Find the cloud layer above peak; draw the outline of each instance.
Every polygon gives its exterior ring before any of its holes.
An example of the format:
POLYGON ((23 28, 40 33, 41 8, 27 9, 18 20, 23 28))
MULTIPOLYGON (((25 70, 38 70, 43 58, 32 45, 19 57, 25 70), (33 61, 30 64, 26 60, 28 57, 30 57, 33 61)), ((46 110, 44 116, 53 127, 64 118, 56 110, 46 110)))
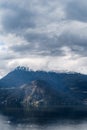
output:
POLYGON ((6 74, 10 69, 15 67, 18 65, 24 65, 29 66, 34 69, 60 70, 64 70, 75 71, 85 73, 87 73, 86 61, 87 53, 87 12, 87 2, 84 0, 83 1, 79 0, 54 0, 56 1, 50 0, 31 0, 33 1, 27 0, 22 1, 20 0, 11 0, 13 1, 5 0, 0 0, 0 60, 2 64, 0 66, 0 70, 1 74, 0 75, 6 74))

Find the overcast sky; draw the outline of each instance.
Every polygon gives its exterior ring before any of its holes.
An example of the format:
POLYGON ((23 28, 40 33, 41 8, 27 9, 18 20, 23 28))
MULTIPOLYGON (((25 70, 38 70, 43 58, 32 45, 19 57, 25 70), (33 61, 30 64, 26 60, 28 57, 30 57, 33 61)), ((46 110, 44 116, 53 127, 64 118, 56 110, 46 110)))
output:
POLYGON ((28 66, 32 69, 36 70, 38 69, 60 71, 74 71, 83 73, 87 74, 87 1, 85 0, 0 0, 0 77, 6 74, 10 71, 17 66, 28 66))

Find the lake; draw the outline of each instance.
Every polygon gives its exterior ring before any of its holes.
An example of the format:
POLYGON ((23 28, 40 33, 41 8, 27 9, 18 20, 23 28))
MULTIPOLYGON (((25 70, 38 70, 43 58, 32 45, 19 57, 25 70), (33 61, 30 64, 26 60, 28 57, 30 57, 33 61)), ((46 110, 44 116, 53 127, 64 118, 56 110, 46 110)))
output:
POLYGON ((31 117, 26 119, 21 118, 23 119, 18 118, 20 119, 15 119, 14 117, 14 119, 10 117, 10 118, 7 116, 5 116, 1 114, 0 117, 0 130, 87 130, 87 121, 86 117, 85 119, 73 119, 53 118, 52 120, 52 117, 48 118, 44 117, 39 118, 35 117, 31 117))

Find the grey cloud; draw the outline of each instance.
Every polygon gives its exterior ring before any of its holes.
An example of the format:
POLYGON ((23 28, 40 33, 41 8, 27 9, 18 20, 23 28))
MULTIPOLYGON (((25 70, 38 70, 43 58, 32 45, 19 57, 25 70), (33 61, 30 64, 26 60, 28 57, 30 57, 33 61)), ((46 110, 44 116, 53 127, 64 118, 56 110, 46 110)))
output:
MULTIPOLYGON (((45 64, 45 68, 47 69, 47 65, 48 66, 46 62, 51 63, 51 69, 53 68, 53 64, 57 67, 53 69, 55 70, 59 70, 58 66, 60 63, 60 70, 61 68, 78 71, 78 66, 85 61, 86 61, 87 53, 87 13, 86 15, 87 9, 87 4, 86 0, 80 1, 82 0, 30 0, 23 0, 25 1, 17 0, 11 0, 13 1, 5 0, 0 0, 0 31, 1 33, 0 38, 0 42, 4 44, 0 44, 0 58, 1 62, 0 71, 2 71, 2 73, 6 73, 10 68, 20 64, 24 64, 33 66, 38 69, 39 68, 43 68, 45 64), (39 56, 40 60, 37 60, 39 56), (31 60, 28 62, 29 58, 31 60), (40 63, 39 67, 37 67, 38 65, 40 63), (59 58, 58 62, 57 58, 59 58), (31 65, 31 61, 32 61, 32 65, 31 65), (31 58, 34 57, 34 59, 31 58), (79 57, 79 59, 76 58, 79 57), (75 60, 75 65, 74 63, 75 60)), ((83 66, 87 66, 85 62, 83 66)))
POLYGON ((21 56, 21 54, 29 56, 27 55, 40 55, 47 56, 45 55, 50 56, 63 55, 63 54, 60 48, 59 49, 57 45, 57 48, 53 47, 52 46, 52 45, 45 44, 44 43, 42 47, 41 43, 38 43, 38 48, 34 46, 36 45, 34 44, 36 44, 37 47, 37 43, 35 43, 34 42, 32 46, 32 44, 28 45, 29 44, 25 45, 20 46, 22 45, 17 46, 15 45, 10 48, 16 53, 20 54, 21 56))
POLYGON ((73 0, 67 4, 66 9, 67 19, 77 20, 80 21, 87 22, 87 1, 83 0, 84 1, 78 0, 73 0))
POLYGON ((2 17, 0 18, 2 19, 1 22, 2 25, 4 30, 9 33, 13 32, 17 33, 19 32, 24 33, 20 31, 24 30, 22 29, 30 28, 34 28, 35 26, 35 17, 34 13, 30 10, 27 11, 26 8, 23 8, 19 6, 16 4, 10 5, 10 4, 9 2, 7 6, 6 3, 0 7, 2 8, 0 9, 4 10, 3 13, 2 17))
POLYGON ((87 50, 86 52, 87 48, 87 38, 83 37, 80 37, 80 35, 78 35, 71 33, 68 31, 69 32, 65 31, 67 32, 63 32, 61 36, 59 37, 59 41, 61 45, 62 43, 62 46, 66 46, 70 48, 72 52, 75 52, 73 53, 78 54, 82 56, 87 56, 87 50))
MULTIPOLYGON (((11 45, 9 48, 9 50, 11 50, 15 53, 19 54, 21 56, 20 54, 25 53, 26 57, 28 54, 41 55, 49 55, 60 56, 66 54, 60 49, 65 46, 70 48, 74 53, 77 53, 81 55, 87 55, 86 53, 87 45, 87 38, 81 37, 74 32, 74 33, 70 30, 72 30, 72 27, 67 30, 67 29, 62 32, 61 35, 57 36, 58 35, 49 36, 52 34, 45 31, 46 32, 42 32, 41 28, 47 29, 47 25, 53 23, 55 26, 55 23, 59 24, 59 22, 63 23, 62 22, 61 18, 59 17, 60 20, 58 22, 58 15, 55 13, 58 13, 59 14, 57 9, 58 3, 58 1, 56 0, 54 3, 52 0, 47 2, 43 0, 42 1, 38 0, 36 0, 36 5, 34 0, 32 0, 32 7, 29 3, 28 0, 25 0, 24 4, 19 0, 18 0, 19 2, 18 3, 13 0, 13 2, 3 3, 2 1, 1 9, 3 14, 1 18, 3 29, 6 33, 14 33, 21 38, 22 36, 25 40, 26 44, 21 43, 23 44, 17 45, 15 42, 15 45, 11 45), (28 29, 32 28, 33 32, 27 32, 28 29), (38 34, 38 29, 40 29, 40 31, 38 34), (28 1, 28 6, 27 4, 28 1), (54 16, 55 14, 55 18, 54 16), (40 23, 40 27, 39 25, 40 23)), ((64 4, 63 13, 65 10, 66 15, 67 15, 66 19, 63 20, 68 21, 70 20, 68 19, 72 19, 72 22, 75 18, 77 20, 86 21, 86 7, 85 9, 83 4, 81 7, 81 2, 73 0, 64 2, 64 0, 62 0, 60 7, 61 9, 62 7, 63 2, 64 4)), ((55 29, 55 33, 58 33, 58 29, 57 32, 55 29)), ((53 28, 52 29, 50 25, 50 30, 54 29, 53 28)), ((62 26, 60 27, 62 31, 62 26)), ((62 25, 64 26, 66 26, 67 25, 62 25)))
POLYGON ((71 51, 75 53, 76 54, 82 55, 83 56, 87 56, 87 38, 82 36, 82 38, 80 35, 72 33, 68 30, 69 31, 64 31, 64 32, 60 34, 62 35, 50 37, 50 33, 49 35, 45 34, 41 33, 43 34, 34 33, 34 34, 29 33, 31 34, 25 34, 24 39, 25 37, 25 44, 23 43, 18 45, 18 44, 11 45, 9 48, 11 50, 15 53, 16 53, 21 56, 22 54, 27 56, 30 55, 41 55, 46 56, 44 55, 55 56, 61 56, 65 55, 65 52, 60 48, 65 47, 67 47, 71 49, 71 51))
POLYGON ((7 62, 9 60, 15 59, 19 57, 20 56, 15 53, 9 52, 8 53, 5 49, 5 51, 3 50, 2 54, 0 51, 0 61, 4 60, 2 61, 6 62, 5 61, 7 62))
MULTIPOLYGON (((40 33, 35 32, 34 34, 34 30, 36 29, 38 23, 40 22, 44 23, 42 22, 45 20, 44 24, 47 24, 47 21, 50 21, 50 12, 51 11, 52 12, 52 10, 51 6, 53 6, 52 3, 50 4, 52 1, 48 2, 45 1, 41 2, 39 0, 35 2, 39 3, 37 4, 39 5, 35 4, 34 3, 32 7, 29 5, 29 8, 24 8, 28 5, 27 4, 25 4, 26 6, 25 7, 21 5, 17 5, 17 3, 15 2, 11 3, 13 2, 3 3, 1 6, 1 10, 5 10, 1 12, 3 12, 2 19, 1 17, 2 21, 3 30, 7 33, 14 33, 19 36, 24 38, 27 43, 29 43, 30 44, 25 44, 17 45, 16 43, 10 47, 9 46, 9 51, 10 49, 12 50, 16 53, 19 54, 23 52, 26 54, 30 54, 52 55, 60 55, 62 54, 60 50, 59 45, 58 46, 55 39, 49 37, 47 33, 42 34, 44 33, 40 32, 40 33), (27 33, 26 30, 28 29, 31 28, 33 29, 33 33, 27 33), (38 9, 36 9, 36 13, 32 8, 34 6, 34 8, 36 8, 38 7, 38 9), (50 11, 48 11, 49 8, 50 10, 50 11), (57 50, 56 48, 57 46, 57 50), (47 9, 44 9, 45 8, 47 9), (49 14, 46 14, 47 13, 49 14)), ((43 27, 48 26, 43 24, 42 24, 43 27)), ((55 20, 55 19, 53 20, 54 22, 55 20)), ((24 2, 26 3, 26 1, 24 2)), ((52 19, 52 15, 51 18, 52 19)), ((54 8, 53 9, 54 11, 54 8)))
POLYGON ((6 56, 0 57, 0 60, 6 61, 17 58, 18 57, 7 55, 9 56, 6 56))
POLYGON ((57 56, 61 56, 65 55, 64 51, 60 48, 65 47, 69 47, 73 53, 74 52, 76 54, 82 55, 85 56, 87 55, 86 49, 87 51, 87 38, 81 37, 80 36, 69 32, 70 31, 66 31, 64 32, 59 36, 55 36, 50 38, 49 35, 41 34, 32 34, 26 35, 25 40, 26 38, 26 43, 28 43, 21 46, 22 45, 15 45, 11 46, 11 49, 15 52, 22 54, 22 53, 26 54, 30 53, 28 54, 45 55, 57 56))

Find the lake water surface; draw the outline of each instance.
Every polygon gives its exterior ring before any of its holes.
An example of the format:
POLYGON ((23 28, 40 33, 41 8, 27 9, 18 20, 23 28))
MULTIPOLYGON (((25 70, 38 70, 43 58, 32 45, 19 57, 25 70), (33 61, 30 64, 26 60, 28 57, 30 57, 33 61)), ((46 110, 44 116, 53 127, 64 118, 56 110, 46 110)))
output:
POLYGON ((81 120, 77 119, 58 119, 54 118, 53 120, 50 120, 50 118, 45 118, 41 117, 41 119, 37 120, 39 119, 32 117, 34 118, 23 119, 20 121, 21 120, 16 120, 16 119, 13 121, 9 120, 11 119, 5 116, 1 115, 0 116, 0 130, 87 130, 87 119, 81 119, 83 120, 79 119, 81 120))

